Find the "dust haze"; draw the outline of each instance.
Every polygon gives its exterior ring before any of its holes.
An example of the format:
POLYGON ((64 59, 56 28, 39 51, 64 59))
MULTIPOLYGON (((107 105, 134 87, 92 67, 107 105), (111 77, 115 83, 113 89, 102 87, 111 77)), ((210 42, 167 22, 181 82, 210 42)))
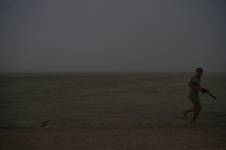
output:
POLYGON ((174 71, 180 72, 187 71, 193 71, 194 67, 201 66, 206 70, 213 72, 226 72, 225 62, 226 58, 225 44, 226 36, 226 7, 225 2, 221 1, 207 0, 198 1, 174 0, 153 0, 149 1, 137 0, 78 0, 74 1, 70 0, 42 0, 38 1, 32 0, 1 0, 0 5, 0 71, 27 72, 36 72, 45 71, 49 72, 82 71, 161 71, 169 72, 174 71))

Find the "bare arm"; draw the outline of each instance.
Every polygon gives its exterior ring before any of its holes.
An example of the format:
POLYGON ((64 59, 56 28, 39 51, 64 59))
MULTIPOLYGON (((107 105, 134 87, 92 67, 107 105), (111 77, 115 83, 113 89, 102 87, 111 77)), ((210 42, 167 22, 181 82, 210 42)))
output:
POLYGON ((195 84, 191 82, 189 82, 188 84, 188 88, 189 87, 194 90, 197 91, 203 91, 201 90, 205 88, 202 88, 199 84, 195 84))

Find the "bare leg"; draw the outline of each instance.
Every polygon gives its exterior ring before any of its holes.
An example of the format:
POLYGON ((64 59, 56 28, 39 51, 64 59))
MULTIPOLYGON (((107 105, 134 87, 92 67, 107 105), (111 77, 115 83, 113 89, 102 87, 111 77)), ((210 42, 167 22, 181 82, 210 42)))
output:
POLYGON ((191 123, 195 124, 196 123, 196 119, 197 119, 201 110, 201 106, 196 106, 194 109, 194 113, 192 118, 191 123))

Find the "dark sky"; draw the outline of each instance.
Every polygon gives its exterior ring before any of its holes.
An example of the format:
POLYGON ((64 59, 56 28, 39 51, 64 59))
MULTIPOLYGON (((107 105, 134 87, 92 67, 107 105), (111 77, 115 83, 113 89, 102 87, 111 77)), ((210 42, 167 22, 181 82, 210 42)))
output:
POLYGON ((223 0, 1 0, 0 5, 0 71, 90 71, 180 71, 192 71, 196 66, 201 66, 208 71, 214 71, 226 72, 226 2, 223 0))

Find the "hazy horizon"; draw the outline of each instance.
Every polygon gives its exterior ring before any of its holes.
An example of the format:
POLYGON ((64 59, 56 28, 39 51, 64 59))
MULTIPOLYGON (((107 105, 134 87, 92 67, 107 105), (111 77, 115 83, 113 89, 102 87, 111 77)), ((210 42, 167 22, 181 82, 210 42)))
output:
POLYGON ((226 6, 224 1, 205 0, 197 1, 175 0, 170 1, 166 0, 153 0, 149 1, 135 0, 79 0, 75 1, 65 0, 42 0, 38 1, 32 0, 2 0, 0 3, 0 72, 193 72, 196 67, 203 67, 206 72, 226 72, 226 6))

